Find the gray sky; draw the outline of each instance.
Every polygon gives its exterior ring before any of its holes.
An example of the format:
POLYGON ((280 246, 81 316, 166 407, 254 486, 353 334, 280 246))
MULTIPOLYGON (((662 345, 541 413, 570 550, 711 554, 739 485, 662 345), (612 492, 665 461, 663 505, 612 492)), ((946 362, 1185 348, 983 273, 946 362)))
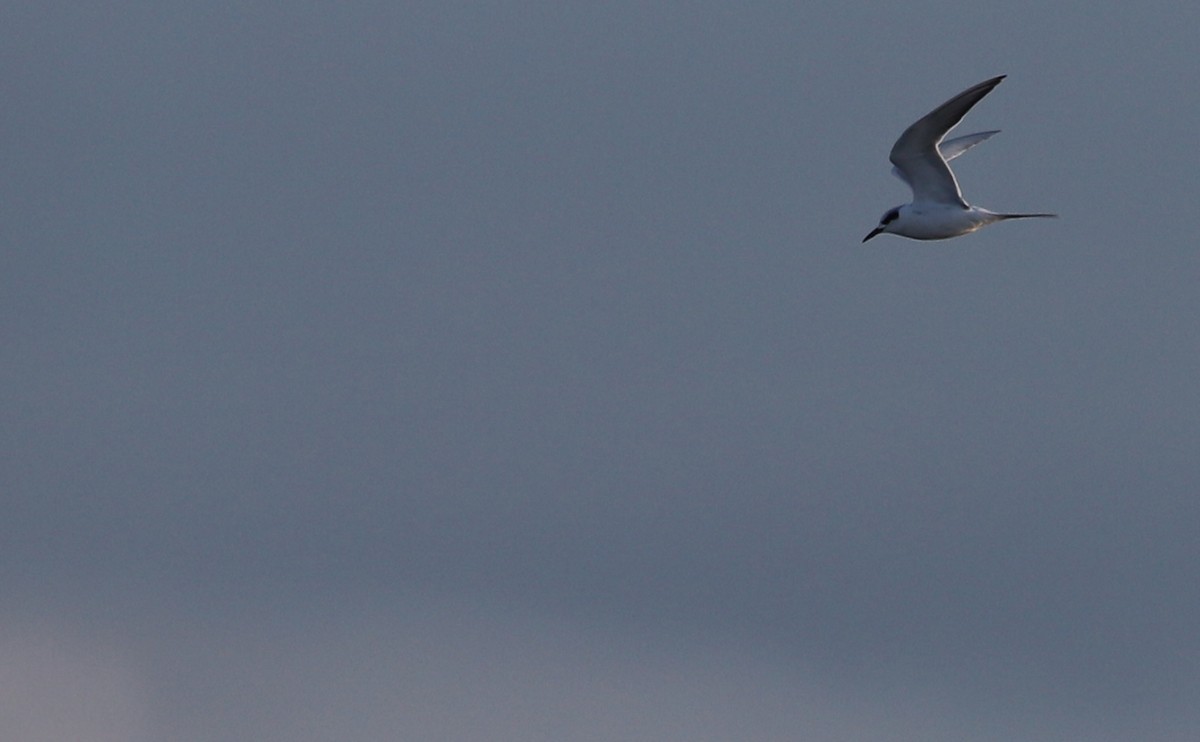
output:
POLYGON ((1196 5, 909 3, 901 13, 870 3, 239 3, 9 3, 0 13, 5 104, 0 110, 1 331, 0 738, 18 740, 923 740, 1189 740, 1200 730, 1200 290, 1196 232, 1197 11, 1196 5), (1011 76, 970 114, 959 131, 1004 130, 954 164, 968 200, 1001 211, 1059 211, 1059 221, 1013 222, 944 244, 862 236, 909 192, 888 174, 887 152, 902 128, 961 89, 1001 72, 1011 76))

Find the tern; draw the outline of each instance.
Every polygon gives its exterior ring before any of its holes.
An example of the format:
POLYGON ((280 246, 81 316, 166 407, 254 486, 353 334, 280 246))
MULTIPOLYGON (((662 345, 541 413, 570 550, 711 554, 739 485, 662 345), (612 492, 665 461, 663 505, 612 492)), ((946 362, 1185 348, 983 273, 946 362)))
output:
POLYGON ((1007 75, 1001 75, 980 83, 958 94, 907 128, 893 146, 889 158, 894 165, 893 172, 908 184, 913 193, 913 202, 890 209, 881 218, 878 226, 863 239, 864 243, 879 234, 889 233, 920 240, 946 239, 970 233, 998 221, 1029 218, 1054 218, 1057 214, 1041 213, 998 213, 967 204, 948 162, 998 132, 987 131, 943 141, 947 133, 958 125, 967 112, 1002 81, 1007 75))

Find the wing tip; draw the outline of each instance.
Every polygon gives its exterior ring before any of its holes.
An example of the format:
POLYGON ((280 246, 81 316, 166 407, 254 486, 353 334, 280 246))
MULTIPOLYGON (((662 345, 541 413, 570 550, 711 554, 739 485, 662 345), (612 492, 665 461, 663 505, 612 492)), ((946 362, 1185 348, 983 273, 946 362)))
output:
POLYGON ((1009 75, 1005 74, 1002 74, 986 80, 978 85, 977 88, 981 88, 989 91, 1001 83, 1009 75))

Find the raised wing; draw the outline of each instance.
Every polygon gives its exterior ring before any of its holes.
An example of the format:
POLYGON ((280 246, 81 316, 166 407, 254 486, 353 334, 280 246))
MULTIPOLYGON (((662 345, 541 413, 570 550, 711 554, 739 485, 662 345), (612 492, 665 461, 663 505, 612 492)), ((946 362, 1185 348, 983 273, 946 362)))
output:
MULTIPOLYGON (((990 130, 945 140, 938 145, 938 149, 943 159, 947 162, 956 158, 983 141, 998 133, 1000 130, 990 130)), ((900 168, 893 166, 892 173, 907 184, 908 182, 900 168)))
MULTIPOLYGON (((892 148, 889 159, 912 189, 915 202, 930 202, 966 206, 954 176, 947 163, 947 158, 938 150, 944 136, 959 123, 968 111, 1005 78, 1001 75, 976 85, 958 94, 907 128, 892 148)), ((987 137, 983 137, 961 149, 958 154, 987 137)))

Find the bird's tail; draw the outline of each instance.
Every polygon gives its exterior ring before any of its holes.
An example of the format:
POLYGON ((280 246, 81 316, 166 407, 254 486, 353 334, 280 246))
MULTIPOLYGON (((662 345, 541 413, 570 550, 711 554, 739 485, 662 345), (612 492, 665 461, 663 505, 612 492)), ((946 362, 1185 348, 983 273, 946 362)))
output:
POLYGON ((1000 213, 995 215, 998 221, 1001 220, 1017 219, 1034 218, 1058 218, 1059 214, 1047 213, 1000 213))

